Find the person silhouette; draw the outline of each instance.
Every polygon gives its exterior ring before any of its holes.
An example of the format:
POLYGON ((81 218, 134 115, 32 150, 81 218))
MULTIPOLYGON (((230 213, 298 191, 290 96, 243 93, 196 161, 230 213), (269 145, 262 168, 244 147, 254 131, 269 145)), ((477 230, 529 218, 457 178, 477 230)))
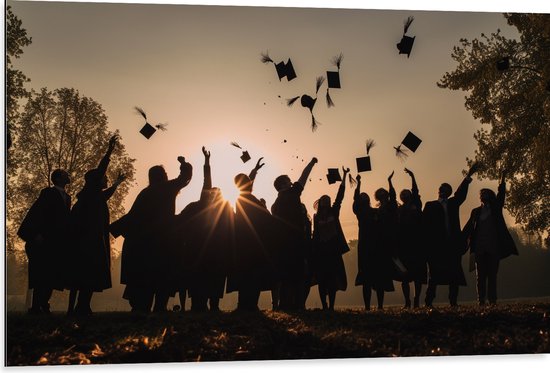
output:
POLYGON ((33 290, 32 304, 29 313, 50 313, 49 301, 54 289, 63 291, 65 279, 61 276, 64 272, 63 266, 68 247, 69 231, 69 219, 71 204, 71 197, 66 193, 65 188, 71 181, 67 172, 61 169, 56 169, 51 174, 50 179, 54 186, 42 189, 37 200, 33 203, 22 222, 17 233, 19 237, 25 241, 25 250, 28 260, 28 288, 33 290))
POLYGON ((402 203, 398 208, 398 222, 396 231, 398 240, 397 254, 398 258, 406 269, 405 273, 397 271, 395 280, 400 281, 405 303, 405 308, 411 308, 410 291, 410 282, 414 282, 414 309, 419 307, 422 285, 427 283, 427 268, 426 255, 422 241, 422 204, 414 173, 405 167, 405 171, 411 178, 412 184, 411 189, 403 189, 400 193, 400 199, 402 203))
POLYGON ((357 183, 354 195, 354 199, 352 207, 353 211, 357 218, 359 231, 358 236, 358 272, 355 281, 355 286, 362 286, 362 292, 365 310, 370 310, 372 290, 376 291, 379 300, 383 300, 384 290, 391 290, 393 286, 386 273, 380 266, 380 239, 378 221, 379 223, 378 209, 371 207, 370 198, 367 193, 361 192, 362 176, 357 174, 356 179, 357 183))
POLYGON ((502 212, 505 200, 506 187, 505 182, 505 172, 502 172, 497 195, 490 189, 481 189, 480 194, 481 206, 473 209, 469 219, 463 230, 463 234, 466 238, 471 255, 474 255, 475 260, 477 292, 479 305, 485 305, 486 297, 491 305, 495 305, 497 301, 497 276, 500 260, 512 255, 519 255, 516 246, 506 226, 502 212))
MULTIPOLYGON (((78 297, 74 312, 79 315, 90 315, 92 312, 90 303, 94 292, 101 292, 112 287, 111 276, 111 253, 109 231, 110 214, 107 202, 115 192, 117 188, 126 178, 121 172, 111 187, 107 188, 108 179, 106 173, 110 161, 110 157, 118 141, 118 136, 114 135, 110 138, 107 151, 96 168, 85 173, 85 183, 81 191, 77 195, 77 200, 70 213, 72 235, 75 249, 72 254, 73 261, 71 270, 72 276, 69 286, 70 290, 78 292, 78 297)), ((69 308, 68 312, 72 314, 73 310, 69 308)))
POLYGON ((275 299, 273 309, 294 310, 302 308, 305 303, 304 299, 306 255, 305 250, 308 239, 304 223, 307 218, 307 213, 304 209, 300 198, 312 169, 317 162, 315 157, 306 166, 297 182, 293 183, 287 175, 281 175, 275 179, 274 186, 278 193, 277 197, 271 208, 271 213, 280 221, 278 225, 281 245, 278 254, 278 272, 280 279, 280 305, 275 299))
POLYGON ((397 209, 396 194, 392 182, 394 171, 388 176, 388 190, 380 188, 375 191, 375 199, 378 203, 376 210, 376 231, 375 236, 376 243, 373 251, 374 269, 374 284, 373 288, 376 292, 377 298, 377 308, 382 311, 385 292, 394 292, 394 288, 392 279, 395 271, 392 259, 397 256, 397 242, 395 232, 397 220, 397 209))
POLYGON ((277 247, 276 232, 272 227, 276 222, 262 202, 252 194, 253 182, 249 176, 241 173, 235 176, 234 181, 236 186, 239 190, 240 194, 236 202, 235 223, 236 244, 233 251, 226 292, 229 293, 238 291, 238 302, 237 309, 245 311, 257 311, 260 292, 273 289, 276 279, 275 247, 277 247))
POLYGON ((336 298, 336 293, 338 290, 345 291, 347 287, 347 281, 345 268, 342 255, 350 250, 342 230, 339 218, 340 211, 345 191, 345 182, 349 169, 343 168, 343 176, 334 202, 331 206, 331 199, 328 195, 324 195, 319 198, 314 205, 316 212, 313 218, 313 256, 315 271, 315 277, 318 283, 319 294, 323 310, 334 310, 336 298))
POLYGON ((476 172, 478 166, 475 162, 468 171, 466 176, 452 197, 452 188, 447 182, 440 185, 438 192, 438 200, 430 201, 425 204, 423 212, 423 226, 425 243, 427 247, 427 256, 429 272, 428 284, 425 301, 426 306, 432 308, 437 285, 449 285, 449 301, 452 308, 458 306, 458 298, 459 286, 467 286, 461 263, 462 257, 466 250, 466 243, 461 233, 459 211, 460 206, 466 199, 469 185, 472 180, 471 176, 476 172))
POLYGON ((186 162, 184 157, 178 157, 180 174, 175 178, 170 180, 163 166, 157 165, 150 168, 148 173, 149 185, 139 193, 128 213, 110 225, 111 233, 116 237, 122 235, 124 239, 122 250, 121 273, 121 283, 126 285, 123 297, 128 300, 134 312, 150 312, 154 302, 153 311, 158 312, 166 311, 169 297, 176 292, 175 269, 177 255, 172 234, 175 226, 175 200, 181 189, 188 185, 192 177, 192 165, 186 162))
MULTIPOLYGON (((228 201, 224 200, 219 188, 212 187, 212 182, 210 162, 210 153, 203 145, 202 150, 204 157, 204 179, 200 199, 187 205, 177 217, 177 229, 180 233, 180 246, 182 246, 181 273, 185 274, 186 281, 192 301, 191 309, 195 311, 204 311, 208 310, 207 301, 211 311, 219 311, 219 302, 223 296, 230 257, 234 238, 233 233, 234 213, 228 201)), ((182 292, 180 287, 180 302, 182 292)))

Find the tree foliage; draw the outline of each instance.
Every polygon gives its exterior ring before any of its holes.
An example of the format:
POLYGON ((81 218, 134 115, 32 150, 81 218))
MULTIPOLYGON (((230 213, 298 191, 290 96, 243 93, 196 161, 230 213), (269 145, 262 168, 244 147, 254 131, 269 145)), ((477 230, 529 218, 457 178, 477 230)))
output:
MULTIPOLYGON (((43 87, 40 92, 32 92, 21 115, 19 129, 12 155, 20 166, 11 170, 12 176, 7 186, 8 196, 7 205, 8 225, 8 250, 18 250, 16 231, 29 208, 38 196, 41 189, 51 185, 50 175, 53 170, 60 167, 68 172, 72 182, 66 187, 74 202, 76 194, 83 188, 85 172, 96 167, 106 150, 109 139, 113 134, 107 128, 107 118, 101 105, 92 99, 83 96, 75 89, 64 88, 51 91, 43 87)), ((120 141, 113 153, 107 176, 112 183, 115 179, 119 171, 127 175, 126 181, 121 184, 109 202, 112 220, 124 214, 123 201, 134 179, 134 160, 127 155, 124 145, 120 141)))
POLYGON ((510 191, 507 198, 507 208, 519 223, 532 232, 550 232, 550 158, 547 153, 550 148, 550 15, 538 14, 504 14, 508 24, 515 27, 519 33, 519 40, 505 38, 499 30, 489 36, 482 34, 480 39, 460 39, 460 45, 453 48, 452 57, 457 63, 456 70, 446 73, 437 84, 441 88, 466 91, 465 106, 483 125, 474 135, 478 147, 473 158, 467 162, 479 161, 482 166, 478 176, 496 180, 502 171, 506 171, 510 186, 510 191), (503 70, 497 69, 497 61, 508 56, 510 68, 503 70))
MULTIPOLYGON (((19 114, 19 99, 28 97, 29 93, 24 86, 26 82, 30 81, 22 71, 15 69, 13 64, 14 60, 19 58, 23 52, 23 47, 30 45, 33 39, 27 35, 27 31, 22 26, 22 22, 12 11, 9 5, 6 10, 6 103, 6 123, 10 131, 14 128, 19 114)), ((8 148, 11 141, 8 137, 8 148)))

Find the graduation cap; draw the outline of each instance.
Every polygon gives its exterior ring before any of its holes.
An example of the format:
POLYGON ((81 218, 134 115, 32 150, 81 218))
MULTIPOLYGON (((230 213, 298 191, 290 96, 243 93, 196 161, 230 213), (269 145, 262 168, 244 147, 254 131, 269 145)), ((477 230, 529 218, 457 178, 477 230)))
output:
POLYGON ((283 61, 276 63, 269 57, 268 52, 264 53, 261 53, 261 60, 264 64, 267 63, 274 63, 280 82, 286 75, 287 81, 291 81, 292 79, 296 78, 296 74, 291 61, 289 57, 287 64, 283 61))
POLYGON ((496 66, 497 70, 502 71, 507 70, 510 66, 510 62, 509 57, 504 57, 502 58, 496 62, 496 66))
POLYGON ((332 58, 332 63, 337 67, 338 71, 334 72, 335 71, 327 71, 327 83, 328 85, 326 94, 326 98, 327 104, 329 108, 335 105, 331 98, 329 92, 329 88, 341 88, 339 73, 340 69, 341 62, 343 58, 343 54, 342 53, 332 58))
POLYGON ((366 148, 367 156, 358 158, 356 158, 356 163, 358 172, 372 171, 369 153, 371 148, 374 147, 375 143, 373 139, 368 139, 366 142, 366 148))
POLYGON ((327 179, 329 184, 333 184, 337 182, 335 181, 342 181, 342 179, 339 173, 339 169, 337 168, 329 168, 328 170, 327 179))
POLYGON ((415 152, 419 146, 422 141, 422 140, 415 135, 411 132, 409 131, 399 146, 393 148, 396 150, 396 155, 399 159, 403 160, 407 158, 408 156, 406 149, 402 149, 401 147, 404 146, 413 152, 415 152))
MULTIPOLYGON (((240 157, 243 162, 244 163, 245 163, 251 159, 250 155, 249 155, 248 151, 243 150, 242 153, 241 157, 240 157)), ((236 147, 242 150, 242 148, 239 144, 235 142, 231 142, 231 145, 236 147)))
POLYGON ((409 58, 412 48, 414 43, 415 37, 412 37, 406 36, 406 34, 410 26, 414 19, 414 17, 410 16, 404 21, 404 30, 403 35, 401 40, 397 45, 398 51, 399 49, 399 54, 407 54, 407 58, 409 58))
POLYGON ((136 110, 146 121, 145 125, 141 128, 140 132, 145 138, 150 139, 151 137, 156 131, 158 129, 162 131, 166 131, 166 128, 167 124, 164 124, 160 123, 155 126, 151 125, 147 120, 147 118, 146 114, 143 109, 139 108, 140 107, 135 107, 136 110))
POLYGON ((322 76, 316 78, 316 97, 314 98, 306 94, 301 96, 297 96, 287 100, 287 104, 289 107, 293 105, 295 101, 299 98, 302 106, 308 108, 310 111, 312 119, 311 125, 312 131, 316 130, 319 123, 316 120, 313 114, 313 109, 317 100, 317 94, 321 86, 326 79, 322 76))

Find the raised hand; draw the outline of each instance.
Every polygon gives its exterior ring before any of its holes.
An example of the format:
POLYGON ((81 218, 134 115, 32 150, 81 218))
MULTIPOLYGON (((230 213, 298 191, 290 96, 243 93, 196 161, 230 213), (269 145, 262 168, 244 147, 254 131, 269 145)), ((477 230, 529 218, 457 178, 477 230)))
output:
POLYGON ((388 180, 388 181, 392 182, 391 181, 394 175, 394 171, 391 171, 393 172, 389 175, 388 180))
POLYGON ((479 162, 474 162, 471 166, 469 170, 468 171, 467 176, 470 177, 476 172, 477 172, 480 166, 479 162))
POLYGON ((409 176, 414 177, 414 173, 410 170, 406 168, 404 168, 405 174, 406 172, 409 176))
POLYGON ((348 168, 344 168, 346 167, 342 166, 343 174, 344 172, 344 178, 350 171, 350 169, 348 168))
POLYGON ((265 164, 266 163, 261 163, 261 162, 263 159, 263 157, 260 157, 257 162, 255 166, 255 170, 258 170, 262 168, 265 164))
POLYGON ((113 151, 118 141, 118 134, 115 134, 110 138, 109 143, 109 150, 110 152, 113 151))
POLYGON ((121 172, 119 172, 115 181, 115 184, 119 185, 120 184, 126 179, 126 175, 121 172))
POLYGON ((204 146, 202 148, 202 152, 204 156, 206 161, 208 161, 210 158, 210 154, 211 154, 209 150, 208 152, 204 146))
POLYGON ((361 175, 359 174, 357 174, 356 178, 357 182, 360 182, 361 180, 361 175))
POLYGON ((318 161, 319 160, 315 157, 313 157, 311 161, 311 163, 316 164, 318 161))

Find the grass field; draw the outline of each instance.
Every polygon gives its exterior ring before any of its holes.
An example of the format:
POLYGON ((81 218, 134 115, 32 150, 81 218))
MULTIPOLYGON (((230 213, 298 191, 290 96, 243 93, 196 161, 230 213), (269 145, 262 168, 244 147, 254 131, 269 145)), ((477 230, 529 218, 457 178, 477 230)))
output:
POLYGON ((120 312, 98 313, 86 319, 69 318, 59 312, 49 315, 30 315, 8 311, 6 318, 6 365, 85 364, 256 360, 417 356, 550 353, 550 302, 540 302, 528 304, 505 304, 490 308, 464 306, 454 309, 442 306, 434 309, 404 310, 397 308, 367 312, 349 309, 332 312, 313 310, 295 313, 264 311, 256 313, 222 312, 213 314, 175 313, 142 315, 120 312))

